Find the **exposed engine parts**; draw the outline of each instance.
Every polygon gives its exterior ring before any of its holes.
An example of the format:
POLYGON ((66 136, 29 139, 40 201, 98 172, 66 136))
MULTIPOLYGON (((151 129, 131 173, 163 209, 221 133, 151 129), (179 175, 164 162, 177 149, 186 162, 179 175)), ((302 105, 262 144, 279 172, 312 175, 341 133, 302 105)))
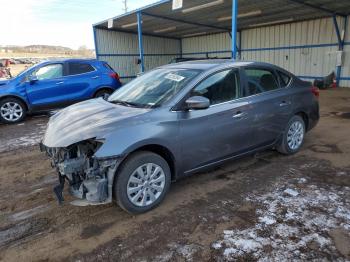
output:
POLYGON ((85 200, 90 203, 99 204, 110 203, 112 200, 112 193, 113 179, 119 162, 118 158, 102 160, 94 157, 94 153, 98 150, 102 143, 94 140, 86 140, 70 146, 66 148, 49 148, 41 145, 41 150, 46 152, 51 159, 52 167, 56 168, 59 178, 59 185, 54 188, 54 191, 59 203, 63 203, 63 192, 65 181, 66 179, 68 181, 70 188, 70 193, 77 198, 85 200))

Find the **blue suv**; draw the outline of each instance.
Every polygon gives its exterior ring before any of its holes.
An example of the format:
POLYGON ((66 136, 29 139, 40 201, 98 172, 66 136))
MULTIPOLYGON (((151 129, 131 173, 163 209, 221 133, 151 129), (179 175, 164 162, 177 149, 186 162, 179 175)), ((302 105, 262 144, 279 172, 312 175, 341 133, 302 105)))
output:
POLYGON ((42 111, 63 107, 74 103, 92 98, 101 97, 106 98, 113 92, 121 86, 118 74, 105 62, 94 59, 89 60, 81 59, 66 59, 68 60, 49 61, 38 64, 24 71, 14 78, 0 82, 0 121, 7 123, 17 123, 24 119, 27 113, 42 111))

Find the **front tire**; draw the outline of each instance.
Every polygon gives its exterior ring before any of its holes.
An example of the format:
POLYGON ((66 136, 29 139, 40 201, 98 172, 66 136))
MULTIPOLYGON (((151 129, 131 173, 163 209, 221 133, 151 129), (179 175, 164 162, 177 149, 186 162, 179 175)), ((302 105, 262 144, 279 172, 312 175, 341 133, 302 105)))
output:
POLYGON ((303 118, 298 115, 295 115, 290 119, 288 123, 285 131, 282 138, 277 147, 277 151, 283 154, 289 155, 294 154, 299 151, 304 141, 305 133, 305 123, 303 119, 303 118))
POLYGON ((131 214, 137 214, 146 212, 157 206, 164 198, 169 189, 171 181, 171 172, 168 163, 160 156, 151 152, 142 151, 133 154, 123 163, 119 172, 115 180, 114 191, 118 205, 131 214))
POLYGON ((7 124, 12 124, 20 122, 26 117, 26 107, 24 103, 18 99, 14 98, 6 98, 0 101, 0 121, 7 124))

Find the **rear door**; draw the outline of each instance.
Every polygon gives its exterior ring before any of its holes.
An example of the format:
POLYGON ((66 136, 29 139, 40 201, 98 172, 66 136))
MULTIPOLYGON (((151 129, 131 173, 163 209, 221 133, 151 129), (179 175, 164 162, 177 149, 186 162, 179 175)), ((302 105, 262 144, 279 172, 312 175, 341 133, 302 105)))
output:
POLYGON ((96 87, 100 85, 100 74, 90 63, 83 61, 68 61, 67 64, 67 82, 65 86, 66 91, 72 101, 77 101, 87 99, 92 97, 96 88, 96 87))
POLYGON ((246 150, 250 147, 250 140, 251 130, 250 125, 249 102, 240 100, 242 92, 239 70, 230 68, 212 74, 198 84, 188 96, 203 96, 209 99, 211 103, 210 108, 203 110, 194 110, 178 112, 179 116, 182 165, 184 172, 190 172, 198 168, 234 155, 246 150))
POLYGON ((260 67, 248 67, 244 68, 244 72, 246 81, 246 87, 245 96, 249 97, 249 99, 254 116, 251 124, 253 129, 254 146, 259 147, 271 144, 280 136, 284 129, 292 112, 292 97, 286 91, 287 86, 283 86, 280 77, 273 67, 260 67))

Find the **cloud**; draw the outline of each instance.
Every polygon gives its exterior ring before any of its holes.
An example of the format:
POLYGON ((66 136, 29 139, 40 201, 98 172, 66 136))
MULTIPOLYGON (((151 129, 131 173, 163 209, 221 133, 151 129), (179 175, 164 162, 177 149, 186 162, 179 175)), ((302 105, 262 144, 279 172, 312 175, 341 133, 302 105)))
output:
MULTIPOLYGON (((102 0, 98 1, 92 0, 10 0, 0 0, 1 12, 1 16, 3 23, 0 34, 0 45, 25 45, 36 44, 59 45, 70 47, 75 49, 84 44, 90 48, 94 48, 92 28, 92 24, 117 15, 122 13, 123 7, 122 0, 102 0)), ((157 1, 147 0, 128 0, 129 11, 157 1)))

